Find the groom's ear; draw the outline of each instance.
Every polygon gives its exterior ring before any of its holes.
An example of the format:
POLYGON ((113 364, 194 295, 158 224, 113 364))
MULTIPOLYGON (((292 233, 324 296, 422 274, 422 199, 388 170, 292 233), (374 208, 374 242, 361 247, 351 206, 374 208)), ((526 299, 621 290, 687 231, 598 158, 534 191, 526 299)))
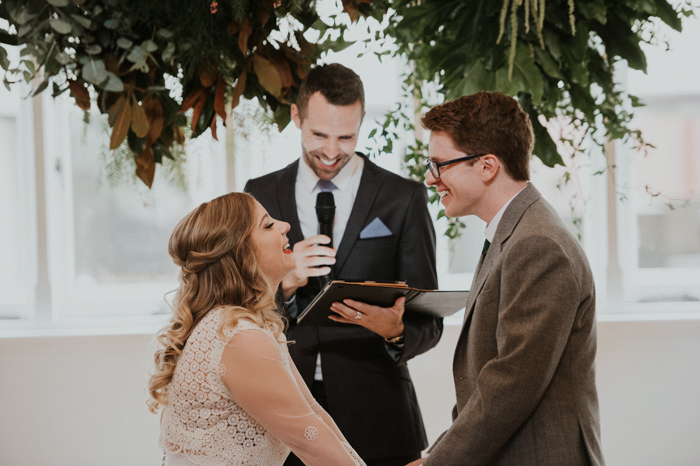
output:
POLYGON ((297 127, 297 128, 301 129, 302 124, 301 119, 300 113, 297 105, 292 103, 290 113, 291 114, 291 118, 294 122, 297 127))

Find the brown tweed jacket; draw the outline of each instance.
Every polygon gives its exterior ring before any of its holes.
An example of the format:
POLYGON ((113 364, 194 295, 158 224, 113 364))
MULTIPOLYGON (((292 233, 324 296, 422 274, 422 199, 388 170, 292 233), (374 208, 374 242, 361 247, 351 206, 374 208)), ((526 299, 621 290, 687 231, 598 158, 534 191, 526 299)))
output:
POLYGON ((603 465, 594 363, 596 348, 595 295, 591 271, 583 250, 553 209, 530 183, 511 202, 500 221, 492 244, 477 270, 466 307, 465 321, 455 350, 453 372, 457 398, 452 425, 431 448, 424 466, 481 465, 603 465))

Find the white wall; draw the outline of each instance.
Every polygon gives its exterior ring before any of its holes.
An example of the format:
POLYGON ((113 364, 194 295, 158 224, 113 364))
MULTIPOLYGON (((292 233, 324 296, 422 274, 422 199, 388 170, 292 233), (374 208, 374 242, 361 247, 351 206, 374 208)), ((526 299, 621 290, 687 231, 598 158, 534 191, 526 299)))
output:
MULTIPOLYGON (((153 349, 150 335, 0 339, 0 466, 37 466, 150 465, 159 464, 162 456, 157 447, 158 417, 147 412, 145 389, 153 349)), ((601 407, 603 446, 608 466, 699 465, 700 459, 700 321, 604 323, 599 324, 598 382, 601 407)), ((430 441, 449 425, 454 396, 451 374, 452 353, 460 327, 448 326, 438 347, 410 363, 430 441)))

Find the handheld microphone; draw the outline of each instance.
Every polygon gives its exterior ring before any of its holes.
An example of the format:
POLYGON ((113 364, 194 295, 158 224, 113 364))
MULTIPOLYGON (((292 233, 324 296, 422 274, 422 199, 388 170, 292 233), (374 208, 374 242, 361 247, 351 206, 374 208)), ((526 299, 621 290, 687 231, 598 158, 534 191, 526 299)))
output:
MULTIPOLYGON (((328 236, 331 240, 331 242, 324 246, 333 247, 333 227, 335 212, 335 206, 334 197, 332 192, 319 192, 317 196, 316 205, 316 212, 319 225, 319 233, 328 236)), ((319 277, 321 287, 325 286, 331 279, 332 272, 327 275, 319 277)))

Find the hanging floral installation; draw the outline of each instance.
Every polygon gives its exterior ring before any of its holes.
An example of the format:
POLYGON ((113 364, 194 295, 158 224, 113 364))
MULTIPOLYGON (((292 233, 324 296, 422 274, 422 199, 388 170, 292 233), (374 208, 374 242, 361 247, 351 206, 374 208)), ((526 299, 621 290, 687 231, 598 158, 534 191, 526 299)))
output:
POLYGON ((4 83, 9 88, 18 81, 38 82, 31 96, 49 89, 54 97, 69 91, 81 109, 88 111, 94 100, 100 113, 107 114, 111 133, 109 148, 113 151, 125 144, 135 156, 137 176, 150 188, 157 166, 165 158, 173 159, 173 146, 184 144, 186 132, 194 139, 209 129, 216 139, 217 118, 226 121, 226 115, 242 98, 256 99, 273 117, 280 130, 290 122, 290 104, 295 101, 299 84, 306 72, 325 50, 343 48, 343 40, 309 43, 303 33, 314 28, 322 38, 328 28, 317 16, 314 0, 224 0, 218 1, 62 0, 11 1, 0 2, 0 16, 10 26, 0 31, 0 44, 19 46, 21 59, 18 67, 11 67, 6 50, 0 46, 0 65, 5 71, 4 83))

